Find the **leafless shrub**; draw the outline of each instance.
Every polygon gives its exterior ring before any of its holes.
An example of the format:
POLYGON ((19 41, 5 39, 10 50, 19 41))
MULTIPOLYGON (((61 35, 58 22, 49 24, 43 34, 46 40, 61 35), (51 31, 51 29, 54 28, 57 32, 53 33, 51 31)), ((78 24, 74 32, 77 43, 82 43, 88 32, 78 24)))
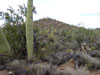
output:
POLYGON ((52 72, 50 75, 77 75, 75 70, 72 68, 68 67, 64 69, 65 70, 58 69, 52 72))
POLYGON ((55 67, 57 66, 53 66, 50 64, 46 64, 48 63, 43 64, 39 63, 41 64, 35 64, 37 65, 31 64, 34 65, 33 69, 32 69, 36 75, 48 75, 57 68, 55 67))
POLYGON ((90 71, 85 68, 87 67, 79 67, 81 68, 77 68, 76 71, 77 75, 91 75, 91 73, 89 72, 90 71))
POLYGON ((58 65, 62 64, 67 61, 71 59, 72 58, 72 54, 71 53, 63 52, 57 52, 50 55, 51 56, 46 56, 43 58, 41 59, 44 60, 45 60, 50 63, 58 65))

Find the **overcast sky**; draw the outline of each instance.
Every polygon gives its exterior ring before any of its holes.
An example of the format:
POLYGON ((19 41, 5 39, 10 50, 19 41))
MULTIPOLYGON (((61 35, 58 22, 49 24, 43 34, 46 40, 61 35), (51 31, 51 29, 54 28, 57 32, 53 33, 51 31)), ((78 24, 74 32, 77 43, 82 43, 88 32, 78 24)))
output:
MULTIPOLYGON (((35 7, 36 5, 36 9, 38 14, 36 15, 34 15, 34 20, 37 20, 41 18, 45 18, 48 17, 62 21, 66 23, 77 25, 81 24, 82 22, 82 26, 86 27, 87 28, 96 28, 100 27, 100 15, 99 17, 100 9, 100 0, 33 0, 34 2, 35 7)), ((7 11, 5 10, 9 7, 7 6, 11 6, 16 9, 18 8, 18 5, 27 4, 27 0, 2 0, 0 3, 0 11, 7 11)), ((0 24, 2 23, 0 20, 0 24)))

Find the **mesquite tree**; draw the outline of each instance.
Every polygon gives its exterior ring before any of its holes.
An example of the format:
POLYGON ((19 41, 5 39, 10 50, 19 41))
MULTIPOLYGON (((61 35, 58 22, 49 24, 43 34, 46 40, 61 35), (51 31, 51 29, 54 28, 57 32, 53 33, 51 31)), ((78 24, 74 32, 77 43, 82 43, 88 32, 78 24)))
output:
POLYGON ((32 15, 33 9, 33 0, 28 0, 27 9, 26 22, 26 35, 27 49, 28 59, 32 59, 33 53, 33 44, 34 46, 33 41, 33 37, 34 39, 33 34, 33 13, 32 15))

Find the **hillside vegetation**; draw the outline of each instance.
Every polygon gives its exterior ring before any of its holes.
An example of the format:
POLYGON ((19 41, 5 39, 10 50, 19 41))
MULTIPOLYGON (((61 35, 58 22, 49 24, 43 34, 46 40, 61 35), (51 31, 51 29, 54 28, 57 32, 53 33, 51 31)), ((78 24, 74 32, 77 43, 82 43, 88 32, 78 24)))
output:
POLYGON ((35 21, 34 22, 34 27, 33 25, 34 31, 34 41, 35 57, 32 59, 34 59, 30 65, 28 64, 31 63, 26 61, 26 60, 23 59, 28 58, 27 57, 25 31, 25 25, 24 23, 19 25, 12 25, 8 24, 6 25, 2 28, 9 43, 11 47, 12 59, 22 59, 24 60, 13 60, 11 63, 9 60, 9 64, 4 61, 6 65, 6 69, 12 71, 17 75, 17 71, 19 74, 20 75, 33 75, 31 74, 40 75, 99 75, 100 65, 100 33, 99 29, 86 29, 82 27, 79 27, 72 25, 67 24, 50 18, 45 18, 35 21), (21 69, 20 71, 17 69, 21 69), (23 66, 20 65, 23 64, 23 66), (35 58, 36 56, 36 60, 35 58), (95 71, 96 70, 98 71, 95 71), (24 71, 26 72, 23 72, 24 71))
MULTIPOLYGON (((35 36, 34 34, 35 40, 34 38, 35 46, 36 51, 42 51, 41 49, 45 49, 43 51, 46 50, 46 51, 49 50, 54 52, 55 51, 70 51, 70 49, 75 51, 78 49, 79 50, 81 50, 82 45, 84 45, 91 50, 95 50, 99 49, 99 44, 100 39, 99 38, 100 36, 98 34, 100 33, 96 30, 94 30, 86 29, 81 27, 77 27, 72 25, 66 24, 62 22, 59 22, 59 21, 48 18, 43 18, 45 19, 41 19, 34 22, 34 30, 35 36)), ((21 51, 23 53, 26 49, 26 43, 25 39, 26 41, 25 34, 25 24, 19 25, 9 25, 9 24, 5 26, 4 25, 3 30, 4 32, 6 37, 9 42, 10 45, 12 49, 12 51, 14 54, 18 54, 19 55, 21 51)))

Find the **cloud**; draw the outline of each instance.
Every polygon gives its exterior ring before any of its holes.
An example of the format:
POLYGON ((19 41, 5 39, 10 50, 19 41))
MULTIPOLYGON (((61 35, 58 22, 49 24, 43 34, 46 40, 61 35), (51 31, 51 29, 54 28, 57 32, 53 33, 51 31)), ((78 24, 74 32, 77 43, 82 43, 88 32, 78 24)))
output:
POLYGON ((81 13, 80 16, 98 16, 100 14, 96 13, 81 13))

